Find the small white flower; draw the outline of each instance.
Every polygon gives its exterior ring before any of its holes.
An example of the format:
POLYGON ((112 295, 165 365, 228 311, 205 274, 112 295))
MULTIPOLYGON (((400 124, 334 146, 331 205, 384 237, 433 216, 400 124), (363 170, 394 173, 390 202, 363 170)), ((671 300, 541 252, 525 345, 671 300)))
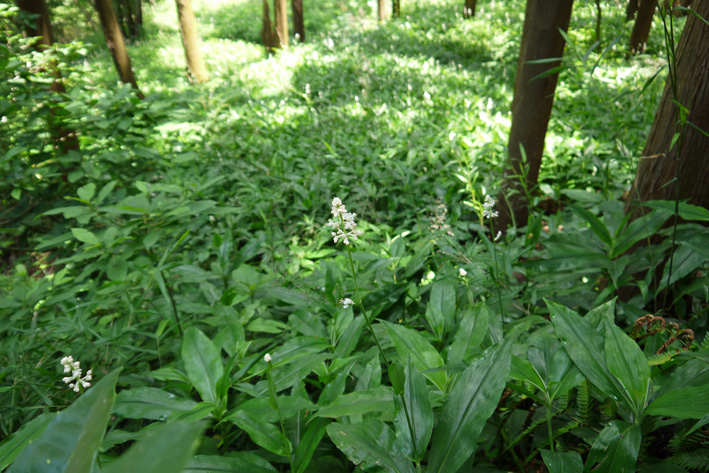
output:
POLYGON ((271 355, 268 353, 267 352, 264 356, 264 360, 266 363, 270 363, 272 359, 271 355))
POLYGON ((79 361, 74 361, 73 357, 69 356, 61 358, 60 362, 64 367, 64 373, 71 373, 71 376, 62 378, 63 382, 68 385, 69 388, 78 393, 81 387, 85 389, 91 386, 92 374, 92 370, 88 370, 85 376, 82 379, 82 371, 79 361))
POLYGON ((467 271, 464 269, 463 268, 459 268, 459 274, 461 277, 465 277, 467 275, 467 271))
POLYGON ((334 218, 329 220, 325 226, 331 227, 334 231, 331 232, 334 242, 336 243, 341 239, 348 246, 350 242, 350 237, 355 242, 362 233, 362 230, 357 230, 355 221, 356 215, 355 213, 349 213, 339 198, 335 197, 332 202, 332 206, 331 213, 334 218), (344 227, 344 230, 340 227, 344 227))
POLYGON ((343 309, 346 309, 353 305, 354 305, 354 301, 352 299, 348 298, 345 298, 340 300, 340 304, 342 304, 343 309))
POLYGON ((496 241, 500 240, 500 239, 502 236, 502 232, 500 231, 498 231, 496 236, 494 240, 496 241))
POLYGON ((486 219, 494 218, 498 217, 499 213, 493 210, 496 202, 490 195, 485 195, 485 200, 483 204, 483 218, 488 218, 486 219))

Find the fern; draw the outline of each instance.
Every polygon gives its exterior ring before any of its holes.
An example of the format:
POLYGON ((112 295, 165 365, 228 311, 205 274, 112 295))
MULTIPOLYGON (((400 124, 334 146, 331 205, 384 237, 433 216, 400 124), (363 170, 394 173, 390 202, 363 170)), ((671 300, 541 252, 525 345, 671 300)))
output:
POLYGON ((709 332, 706 333, 703 340, 699 346, 699 351, 705 351, 709 350, 709 332))
POLYGON ((671 360, 674 354, 669 352, 664 353, 656 354, 649 357, 648 360, 649 365, 652 366, 661 365, 671 360))
POLYGON ((577 401, 578 419, 582 425, 587 425, 590 420, 592 404, 593 400, 590 395, 590 382, 587 380, 578 387, 577 401))
POLYGON ((699 471, 700 472, 705 473, 709 471, 709 449, 705 448, 692 451, 680 452, 666 460, 667 463, 673 464, 689 470, 699 471))

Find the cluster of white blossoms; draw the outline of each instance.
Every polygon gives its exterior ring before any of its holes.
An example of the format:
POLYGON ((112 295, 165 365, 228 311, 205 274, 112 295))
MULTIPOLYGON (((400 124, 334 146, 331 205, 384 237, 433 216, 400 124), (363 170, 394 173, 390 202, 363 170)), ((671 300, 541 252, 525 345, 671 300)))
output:
POLYGON ((463 277, 463 278, 467 275, 467 271, 465 269, 461 268, 459 268, 459 276, 463 277))
POLYGON ((341 238, 345 245, 349 245, 350 241, 349 239, 356 241, 362 233, 362 230, 357 230, 355 221, 356 213, 348 213, 340 198, 334 197, 332 203, 332 208, 331 213, 334 218, 329 220, 326 226, 331 227, 334 231, 331 232, 335 243, 337 243, 341 238))
POLYGON ((498 217, 499 213, 493 209, 496 203, 496 201, 489 195, 485 195, 485 200, 483 204, 483 218, 489 219, 498 217))
POLYGON ((267 352, 264 356, 264 360, 266 363, 270 363, 272 359, 271 355, 268 353, 267 352))
POLYGON ((346 309, 353 305, 354 305, 354 301, 352 299, 348 298, 344 298, 339 301, 340 304, 342 304, 343 309, 346 309))
POLYGON ((82 377, 82 370, 80 367, 80 361, 74 361, 72 356, 61 358, 61 363, 64 367, 64 373, 71 373, 71 376, 65 377, 62 380, 72 388, 77 394, 82 386, 85 389, 91 386, 92 374, 92 370, 87 370, 86 376, 82 377))

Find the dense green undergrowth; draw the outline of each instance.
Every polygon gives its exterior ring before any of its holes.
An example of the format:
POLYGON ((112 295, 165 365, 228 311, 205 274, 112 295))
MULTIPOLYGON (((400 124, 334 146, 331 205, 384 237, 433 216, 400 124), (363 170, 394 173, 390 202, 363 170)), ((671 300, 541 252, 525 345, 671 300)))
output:
POLYGON ((432 1, 404 6, 404 17, 379 26, 369 4, 351 0, 306 6, 308 42, 266 58, 259 43, 259 5, 235 1, 195 3, 212 80, 201 87, 188 84, 172 2, 159 2, 146 11, 146 33, 129 48, 144 100, 119 85, 101 41, 70 22, 61 30, 67 42, 44 54, 34 53, 13 22, 16 14, 0 3, 4 45, 0 53, 0 232, 0 469, 29 470, 36 461, 86 462, 75 471, 161 471, 306 472, 331 471, 548 471, 675 472, 709 470, 707 323, 707 210, 682 204, 675 250, 663 225, 674 215, 674 203, 656 202, 645 217, 628 223, 623 202, 653 117, 664 75, 649 83, 663 65, 661 25, 655 24, 647 55, 626 60, 623 49, 629 33, 617 1, 604 2, 603 44, 594 46, 595 4, 576 4, 538 188, 533 190, 533 212, 528 225, 495 238, 483 214, 486 194, 494 196, 502 178, 524 2, 480 2, 477 18, 463 22, 457 3, 432 1), (354 212, 363 235, 347 249, 324 228, 335 195, 354 212), (92 373, 94 386, 79 395, 63 383, 61 359, 70 355, 92 373), (58 62, 68 92, 60 99, 49 92, 47 74, 51 60, 58 62), (48 130, 51 123, 77 134, 78 149, 61 150, 48 130), (673 250, 673 266, 660 265, 673 250), (146 450, 157 463, 145 465, 146 450))

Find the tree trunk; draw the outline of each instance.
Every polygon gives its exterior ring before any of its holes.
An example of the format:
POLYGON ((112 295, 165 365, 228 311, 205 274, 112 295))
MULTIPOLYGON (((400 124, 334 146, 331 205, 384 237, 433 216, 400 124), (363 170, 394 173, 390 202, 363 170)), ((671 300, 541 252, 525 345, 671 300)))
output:
POLYGON ((135 23, 136 23, 138 34, 142 36, 143 28, 143 17, 142 0, 134 0, 135 23))
POLYGON ((572 10, 573 0, 528 0, 526 10, 520 54, 518 63, 512 111, 513 118, 508 146, 509 162, 504 178, 500 197, 499 216, 495 226, 503 230, 511 224, 518 226, 526 226, 529 212, 528 205, 528 195, 536 188, 544 147, 544 141, 552 108, 558 73, 535 79, 539 75, 560 65, 560 61, 538 64, 529 64, 530 61, 551 58, 562 58, 565 44, 563 36, 559 33, 559 29, 567 30, 572 10), (526 155, 526 163, 523 159, 521 145, 526 155))
POLYGON ((644 52, 649 36, 652 24, 653 17, 656 5, 656 0, 638 0, 638 6, 637 15, 631 35, 629 48, 632 55, 635 55, 644 52))
POLYGON ((277 33, 271 21, 269 5, 268 0, 263 0, 263 7, 262 24, 261 35, 263 43, 268 53, 272 53, 274 49, 279 48, 280 44, 277 33))
POLYGON ((289 46, 288 27, 288 21, 286 0, 274 0, 275 14, 275 22, 276 30, 280 43, 280 47, 284 49, 289 46))
POLYGON ((132 0, 120 0, 120 3, 122 3, 122 8, 124 16, 124 20, 125 30, 129 38, 134 39, 138 37, 138 32, 134 17, 133 4, 132 0))
POLYGON ((198 33, 197 25, 191 5, 191 0, 176 0, 177 7, 184 49, 189 70, 197 83, 203 83, 209 80, 207 69, 202 57, 200 46, 199 31, 198 33))
MULTIPOLYGON (((695 128, 709 131, 709 26, 691 14, 688 19, 677 48, 676 89, 679 95, 675 97, 670 76, 667 81, 659 107, 638 166, 636 179, 625 210, 632 211, 636 217, 640 214, 639 202, 650 200, 663 200, 688 199, 691 204, 709 208, 709 187, 707 179, 709 175, 709 138, 695 128), (688 110, 687 122, 693 124, 686 126, 680 140, 674 143, 673 138, 679 130, 679 111, 675 100, 688 110)), ((709 18, 709 1, 696 2, 696 12, 704 18, 709 18)))
POLYGON ((396 18, 400 16, 400 0, 392 0, 392 16, 396 18))
MULTIPOLYGON (((54 38, 48 8, 45 0, 17 0, 17 7, 24 11, 37 16, 33 25, 26 25, 26 32, 29 37, 41 37, 40 41, 34 45, 38 51, 43 51, 54 44, 54 38)), ((50 101, 49 110, 48 128, 52 136, 55 148, 64 153, 70 150, 79 150, 79 145, 75 131, 65 127, 55 103, 50 101)), ((49 63, 50 72, 54 78, 49 88, 51 92, 62 94, 66 92, 63 82, 62 74, 57 67, 55 61, 49 63)))
POLYGON ((602 33, 601 29, 602 25, 602 11, 601 0, 595 0, 597 13, 596 16, 595 33, 598 44, 597 50, 602 52, 602 33))
POLYGON ((120 78, 123 83, 131 84, 136 91, 137 96, 141 98, 145 97, 139 89, 133 72, 123 36, 119 26, 110 0, 95 0, 95 7, 99 15, 106 42, 113 59, 116 68, 120 78))
POLYGON ((292 0, 291 3, 293 20, 294 30, 296 36, 301 43, 305 42, 304 14, 303 9, 303 0, 292 0))
POLYGON ((463 15, 464 18, 469 19, 474 17, 475 15, 477 0, 465 0, 463 15))
POLYGON ((626 14, 625 21, 628 22, 632 20, 635 16, 636 11, 637 13, 638 7, 638 0, 629 0, 628 4, 626 8, 626 14))
POLYGON ((379 22, 385 22, 386 20, 386 0, 378 0, 378 18, 379 22))

